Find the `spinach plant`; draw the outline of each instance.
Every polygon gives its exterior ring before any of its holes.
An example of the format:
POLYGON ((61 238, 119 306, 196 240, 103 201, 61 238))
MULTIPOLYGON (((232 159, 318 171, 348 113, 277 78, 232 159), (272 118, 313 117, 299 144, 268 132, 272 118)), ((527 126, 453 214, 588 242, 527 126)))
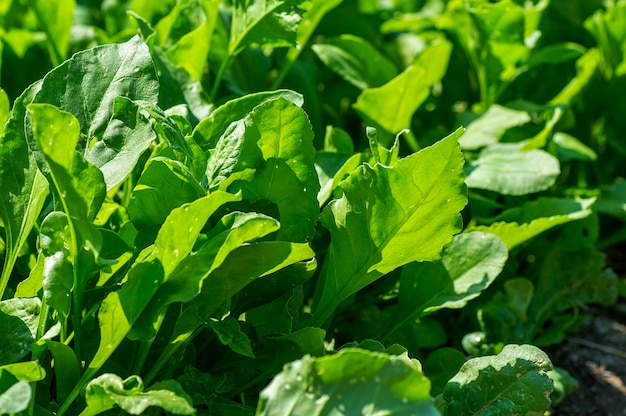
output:
POLYGON ((626 35, 626 3, 546 0, 311 1, 279 0, 77 1, 6 1, 0 8, 2 63, 0 102, 0 255, 0 414, 177 414, 250 415, 388 413, 429 415, 542 414, 574 388, 577 382, 538 348, 559 342, 582 321, 587 304, 615 302, 619 278, 606 264, 602 250, 625 241, 622 118, 626 35))

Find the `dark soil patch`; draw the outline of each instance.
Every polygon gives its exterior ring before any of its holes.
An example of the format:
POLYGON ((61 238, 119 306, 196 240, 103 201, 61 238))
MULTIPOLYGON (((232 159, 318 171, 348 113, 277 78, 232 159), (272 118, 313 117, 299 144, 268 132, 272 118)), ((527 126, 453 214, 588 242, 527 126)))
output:
POLYGON ((555 408, 552 414, 558 416, 601 415, 612 416, 626 416, 626 302, 621 301, 609 308, 592 307, 588 312, 591 316, 577 331, 560 344, 546 349, 554 365, 565 369, 580 382, 579 388, 572 394, 566 397, 563 402, 555 408))

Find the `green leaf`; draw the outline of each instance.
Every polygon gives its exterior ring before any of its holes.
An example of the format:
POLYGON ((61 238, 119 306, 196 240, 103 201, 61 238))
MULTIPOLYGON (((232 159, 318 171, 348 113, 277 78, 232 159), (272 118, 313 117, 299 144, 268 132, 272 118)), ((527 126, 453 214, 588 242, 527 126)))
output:
MULTIPOLYGON (((62 300, 62 296, 67 295, 66 289, 72 286, 72 295, 74 328, 79 345, 78 350, 79 356, 82 333, 80 327, 82 294, 87 281, 97 268, 97 260, 102 244, 102 236, 92 222, 97 214, 104 199, 106 190, 103 175, 99 169, 85 161, 75 149, 80 135, 78 120, 71 115, 49 104, 29 104, 28 109, 28 121, 32 127, 32 135, 44 164, 39 166, 53 188, 56 202, 60 205, 67 216, 69 235, 67 241, 69 252, 59 246, 56 252, 43 253, 50 258, 44 265, 44 277, 49 271, 48 288, 53 288, 49 295, 59 301, 56 305, 62 315, 69 312, 69 305, 62 300), (73 281, 71 285, 64 274, 71 273, 73 281)), ((61 324, 65 330, 65 322, 61 324)), ((65 337, 64 330, 61 338, 65 337)))
POLYGON ((46 372, 42 366, 38 362, 34 361, 28 361, 22 362, 0 366, 0 371, 5 371, 10 373, 20 381, 25 381, 31 383, 39 381, 44 380, 46 376, 46 372))
POLYGON ((0 343, 2 347, 0 350, 0 366, 15 363, 31 352, 30 345, 35 340, 41 307, 41 303, 40 298, 18 298, 8 299, 0 302, 0 343))
POLYGON ((459 350, 451 348, 439 348, 428 355, 423 363, 425 375, 430 379, 432 384, 431 391, 431 395, 436 396, 442 393, 448 381, 458 373, 462 366, 467 360, 466 356, 459 350))
POLYGON ((331 202, 324 210, 321 218, 322 222, 331 232, 331 243, 316 290, 314 306, 315 322, 320 325, 327 320, 341 302, 364 287, 398 267, 414 261, 433 261, 439 258, 442 249, 461 228, 460 211, 467 203, 462 171, 463 159, 457 140, 460 134, 460 130, 432 146, 398 161, 393 167, 363 165, 340 184, 344 196, 331 202))
POLYGON ((312 238, 319 213, 317 197, 319 190, 319 182, 314 165, 313 131, 306 114, 302 109, 286 99, 279 98, 259 104, 244 120, 231 124, 224 135, 220 138, 207 166, 207 174, 210 189, 218 186, 233 193, 241 191, 243 198, 253 202, 266 200, 277 205, 280 216, 281 227, 277 239, 299 242, 305 241, 312 238))
POLYGON ((48 49, 54 65, 58 65, 66 58, 69 44, 74 11, 77 3, 73 0, 34 0, 29 5, 34 11, 41 29, 46 33, 48 49))
POLYGON ((128 207, 128 212, 135 226, 139 229, 162 224, 173 209, 198 199, 206 193, 192 173, 181 162, 163 157, 155 157, 150 160, 133 191, 128 207))
POLYGON ((402 130, 411 128, 411 118, 420 105, 428 98, 432 86, 441 80, 446 71, 449 58, 453 46, 447 41, 441 41, 424 50, 417 60, 400 74, 380 87, 364 90, 359 96, 353 107, 366 121, 373 123, 377 126, 394 135, 402 130))
POLYGON ((500 138, 508 129, 525 124, 531 121, 531 118, 527 112, 523 111, 514 110, 497 105, 492 105, 487 111, 478 118, 469 124, 464 135, 459 140, 462 149, 467 150, 472 150, 493 144, 498 142, 500 138))
POLYGON ((576 76, 572 79, 569 82, 548 104, 555 105, 563 104, 569 106, 588 86, 591 82, 600 64, 601 58, 599 51, 594 48, 590 48, 576 62, 576 76))
POLYGON ((54 360, 54 371, 56 390, 56 395, 57 401, 61 403, 65 401, 74 387, 80 379, 81 371, 81 367, 75 354, 72 348, 64 344, 46 339, 45 343, 54 360))
POLYGON ((626 38, 626 26, 624 23, 626 20, 626 6, 621 2, 616 2, 605 10, 599 10, 587 19, 584 23, 585 28, 589 31, 596 40, 602 52, 605 61, 617 77, 626 74, 626 46, 623 45, 626 38))
POLYGON ((114 374, 106 373, 88 383, 85 392, 86 408, 79 416, 93 416, 104 412, 117 406, 129 414, 136 415, 142 414, 151 406, 158 407, 169 413, 179 415, 191 415, 197 413, 192 405, 191 400, 182 389, 178 382, 171 380, 158 383, 148 389, 144 390, 143 381, 137 376, 131 376, 124 380, 114 374))
POLYGON ((443 393, 444 407, 439 409, 444 416, 450 415, 505 414, 542 414, 550 407, 549 395, 553 389, 553 383, 547 375, 548 371, 553 368, 547 355, 536 347, 529 345, 507 345, 499 355, 482 357, 472 359, 463 365, 459 373, 448 382, 443 393))
POLYGON ((565 162, 575 160, 590 162, 596 161, 598 157, 594 150, 584 144, 576 138, 568 134, 560 132, 554 134, 552 139, 557 148, 558 157, 561 162, 565 162))
POLYGON ((85 159, 99 168, 102 172, 107 186, 108 191, 120 183, 132 172, 140 157, 149 147, 156 137, 149 120, 140 112, 140 108, 131 100, 125 97, 118 97, 114 100, 111 118, 101 138, 90 144, 85 154, 85 159))
POLYGON ((279 241, 268 241, 245 244, 245 238, 260 238, 258 231, 254 234, 245 229, 243 235, 235 230, 221 238, 210 240, 206 248, 195 255, 189 257, 179 269, 178 279, 180 287, 186 284, 185 280, 202 281, 202 291, 182 312, 177 322, 168 347, 155 367, 158 371, 168 358, 202 325, 222 306, 230 301, 232 297, 254 280, 271 274, 299 262, 311 261, 315 254, 308 244, 279 241), (212 260, 215 256, 219 261, 212 260), (246 232, 253 235, 246 236, 246 232), (230 236, 230 240, 223 241, 230 236))
POLYGON ((602 191, 601 195, 595 205, 596 210, 601 213, 611 215, 618 218, 626 218, 626 181, 621 178, 619 178, 612 184, 602 191))
POLYGON ((52 104, 73 114, 80 124, 80 132, 84 135, 79 143, 78 149, 85 149, 87 144, 95 137, 99 138, 104 132, 113 114, 115 99, 119 96, 156 103, 158 96, 158 82, 152 60, 147 46, 138 37, 134 37, 126 43, 105 45, 77 53, 71 58, 51 71, 44 77, 40 91, 36 94, 34 102, 52 104))
POLYGON ((349 82, 362 90, 381 86, 389 81, 397 75, 397 71, 392 62, 383 55, 366 40, 352 35, 343 35, 335 38, 326 39, 324 43, 319 43, 312 46, 313 50, 324 64, 349 82))
POLYGON ((297 29, 297 44, 299 46, 291 50, 293 51, 303 49, 307 43, 322 19, 327 13, 342 3, 344 0, 313 0, 305 3, 300 7, 308 6, 297 29))
POLYGON ((28 382, 19 380, 9 372, 4 370, 0 369, 0 413, 3 414, 14 415, 26 410, 29 406, 33 394, 31 386, 28 382))
POLYGON ((508 251, 502 240, 491 234, 476 232, 457 234, 449 244, 445 246, 441 260, 433 263, 412 263, 404 267, 400 280, 398 311, 390 318, 390 333, 415 320, 443 308, 461 309, 467 302, 479 296, 495 279, 501 272, 508 257, 508 251))
POLYGON ((0 300, 2 298, 9 279, 22 247, 25 243, 42 209, 49 191, 48 183, 37 167, 34 156, 29 149, 23 131, 24 104, 30 101, 32 90, 28 90, 17 99, 13 111, 13 118, 7 123, 4 136, 0 136, 0 193, 0 219, 4 227, 6 248, 4 262, 0 276, 0 300))
POLYGON ((229 48, 229 55, 234 56, 247 46, 253 45, 270 46, 297 46, 296 40, 297 30, 304 10, 299 8, 303 0, 234 0, 233 5, 233 15, 231 25, 229 48))
POLYGON ((466 183, 469 188, 485 189, 507 195, 524 195, 539 192, 550 188, 555 182, 560 172, 559 160, 543 150, 532 150, 520 153, 518 144, 497 144, 485 148, 480 154, 477 160, 471 162, 466 168, 466 183))
POLYGON ((203 1, 193 0, 192 1, 178 2, 170 9, 169 14, 159 21, 155 27, 156 31, 155 43, 166 51, 168 58, 172 63, 185 69, 196 81, 201 82, 206 65, 213 32, 220 2, 216 0, 207 0, 203 1))
POLYGON ((212 214, 225 203, 236 200, 236 196, 223 193, 215 193, 178 208, 172 211, 159 231, 154 246, 143 251, 127 274, 125 282, 119 290, 111 293, 102 301, 98 315, 101 336, 99 348, 87 369, 65 403, 69 404, 79 393, 82 388, 97 372, 129 333, 132 327, 139 318, 143 311, 150 303, 158 289, 182 260, 189 255, 202 229, 212 214))
MULTIPOLYGON (((248 213, 234 212, 223 217, 210 234, 209 240, 194 253, 182 259, 177 267, 172 272, 167 281, 157 290, 154 300, 146 308, 133 329, 132 338, 143 339, 149 339, 155 335, 153 325, 159 321, 157 317, 164 314, 168 305, 174 302, 187 303, 199 295, 203 286, 203 281, 216 269, 220 267, 230 253, 245 244, 249 244, 274 232, 279 228, 278 222, 272 218, 256 213, 248 213)), ((210 308, 214 306, 218 308, 223 300, 220 299, 220 304, 210 306, 204 305, 210 308)), ((211 289, 217 291, 216 287, 211 289)))
POLYGON ((62 321, 67 320, 70 313, 72 300, 71 293, 74 286, 74 280, 73 265, 71 261, 71 252, 67 249, 72 243, 67 215, 63 212, 55 211, 47 216, 41 226, 40 236, 42 248, 42 253, 45 257, 43 269, 43 300, 57 312, 62 321))
POLYGON ((576 307, 591 303, 607 305, 614 303, 617 297, 616 280, 615 274, 609 270, 605 270, 603 254, 598 250, 592 247, 570 248, 556 246, 549 251, 538 272, 535 294, 529 313, 534 324, 538 328, 557 313, 576 307))
POLYGON ((255 358, 249 338, 242 332, 238 321, 231 316, 230 316, 221 321, 211 322, 210 325, 213 330, 222 344, 230 347, 235 352, 244 356, 255 358))
POLYGON ((189 120, 194 127, 202 120, 206 119, 213 112, 214 108, 202 86, 202 84, 191 77, 187 71, 181 67, 174 65, 163 51, 155 46, 153 54, 154 61, 156 66, 159 79, 159 107, 167 109, 182 104, 187 106, 189 111, 189 120))
POLYGON ((256 414, 262 416, 293 414, 320 415, 331 415, 337 412, 345 413, 409 415, 414 414, 434 416, 438 414, 429 395, 430 383, 422 373, 420 363, 405 356, 395 356, 358 349, 348 348, 329 356, 317 358, 306 356, 299 360, 286 365, 283 369, 262 392, 256 414))
POLYGON ((592 213, 591 208, 596 199, 590 199, 578 201, 554 198, 539 198, 539 199, 525 203, 518 207, 512 208, 502 213, 491 225, 477 226, 471 226, 469 230, 483 231, 497 235, 507 246, 509 251, 539 234, 558 225, 584 218, 592 213))
POLYGON ((205 151, 210 149, 214 149, 218 140, 225 132, 228 126, 233 122, 244 119, 253 109, 262 103, 280 98, 287 100, 299 107, 303 106, 303 96, 297 93, 289 90, 279 90, 270 92, 262 92, 249 94, 239 98, 231 100, 217 108, 208 118, 202 120, 194 130, 193 135, 195 142, 205 151))

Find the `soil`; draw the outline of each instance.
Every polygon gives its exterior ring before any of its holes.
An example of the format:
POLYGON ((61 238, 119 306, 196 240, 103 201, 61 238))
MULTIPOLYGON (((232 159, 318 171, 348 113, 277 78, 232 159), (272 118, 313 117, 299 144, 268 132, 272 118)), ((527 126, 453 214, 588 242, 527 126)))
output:
MULTIPOLYGON (((593 306, 585 312, 591 316, 577 331, 566 338, 565 342, 546 349, 554 365, 565 369, 579 381, 579 387, 552 411, 553 416, 579 416, 584 415, 605 416, 626 416, 626 300, 621 298, 617 303, 607 308, 593 306)), ((626 250, 617 252, 607 252, 607 262, 623 280, 626 275, 626 250)))

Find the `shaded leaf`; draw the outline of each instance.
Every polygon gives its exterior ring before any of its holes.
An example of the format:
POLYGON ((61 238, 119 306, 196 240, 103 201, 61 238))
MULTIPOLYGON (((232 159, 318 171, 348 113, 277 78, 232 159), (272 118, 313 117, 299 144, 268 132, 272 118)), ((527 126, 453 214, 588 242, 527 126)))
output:
POLYGON ((32 100, 34 89, 28 89, 15 102, 12 119, 6 125, 4 135, 0 136, 0 190, 0 217, 4 230, 6 247, 3 265, 0 275, 0 299, 2 299, 5 289, 20 251, 29 235, 44 204, 49 191, 48 183, 37 167, 34 156, 29 149, 23 130, 23 119, 25 115, 25 105, 32 100))
POLYGON ((406 356, 395 356, 358 349, 346 348, 333 355, 317 358, 306 356, 299 360, 286 365, 283 369, 261 393, 257 415, 264 416, 292 414, 321 415, 330 415, 339 412, 343 413, 413 415, 438 415, 429 394, 430 382, 423 376, 419 362, 410 359, 406 356))
POLYGON ((474 358, 464 364, 458 374, 451 379, 446 386, 442 396, 445 401, 443 415, 510 414, 531 414, 542 415, 550 405, 549 395, 553 389, 553 383, 547 375, 548 371, 553 368, 547 355, 536 347, 529 345, 506 345, 499 355, 474 358))
POLYGON ((404 267, 400 280, 398 311, 390 319, 391 331, 396 330, 407 324, 428 314, 444 308, 458 309, 464 307, 468 301, 477 297, 490 285, 501 272, 508 257, 508 252, 504 243, 495 235, 479 232, 471 232, 457 235, 445 246, 441 260, 433 263, 412 263, 404 267))
POLYGON ((0 366, 15 363, 31 352, 30 344, 34 342, 37 332, 37 328, 41 306, 41 302, 39 298, 18 298, 8 299, 0 302, 0 338, 2 347, 0 350, 0 366))
POLYGON ((194 175, 181 162, 163 157, 153 157, 147 165, 133 190, 128 207, 128 212, 135 226, 139 229, 162 224, 173 209, 193 201, 206 194, 205 190, 201 187, 194 175))
POLYGON ((343 35, 339 37, 327 39, 322 43, 315 44, 311 47, 323 63, 349 82, 362 90, 381 86, 389 81, 397 75, 397 71, 392 62, 383 55, 366 40, 352 35, 343 35))
POLYGON ((28 382, 19 380, 9 372, 4 370, 0 369, 0 413, 12 415, 26 410, 29 406, 33 392, 31 386, 28 382))
POLYGON ((248 357, 255 358, 249 338, 242 332, 238 321, 231 316, 230 316, 221 321, 213 322, 210 323, 211 327, 223 345, 228 345, 234 352, 248 357))

